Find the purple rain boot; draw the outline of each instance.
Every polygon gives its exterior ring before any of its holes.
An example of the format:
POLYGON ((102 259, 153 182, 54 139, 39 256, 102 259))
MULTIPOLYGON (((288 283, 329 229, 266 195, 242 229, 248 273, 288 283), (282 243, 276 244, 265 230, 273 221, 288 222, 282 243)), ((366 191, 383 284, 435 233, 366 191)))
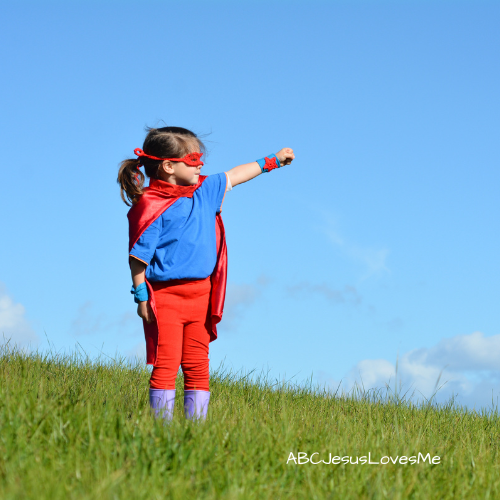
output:
POLYGON ((210 396, 210 392, 206 391, 192 390, 184 390, 184 403, 185 417, 190 420, 199 419, 205 420, 206 418, 210 396))
POLYGON ((149 388, 149 395, 150 407, 154 410, 156 418, 163 418, 168 421, 172 420, 173 416, 176 390, 168 390, 149 388))

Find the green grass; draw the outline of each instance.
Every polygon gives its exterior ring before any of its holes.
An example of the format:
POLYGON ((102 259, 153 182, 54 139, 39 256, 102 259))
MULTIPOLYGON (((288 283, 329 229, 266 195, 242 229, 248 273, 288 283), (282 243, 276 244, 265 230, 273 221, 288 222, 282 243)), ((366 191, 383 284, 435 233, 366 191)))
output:
POLYGON ((148 410, 148 371, 145 366, 116 362, 93 361, 78 353, 67 355, 25 353, 4 345, 0 353, 0 496, 3 500, 33 498, 40 499, 239 499, 408 498, 419 499, 500 498, 499 454, 500 420, 497 412, 480 414, 452 406, 416 405, 397 398, 373 393, 332 396, 317 389, 274 384, 264 378, 244 377, 219 370, 211 376, 212 398, 206 423, 187 422, 182 415, 182 377, 178 379, 178 395, 174 420, 169 426, 153 419, 148 410), (441 464, 335 465, 286 463, 291 452, 320 453, 313 457, 328 460, 329 455, 359 457, 370 454, 373 462, 384 456, 418 456, 419 452, 441 457, 441 464))

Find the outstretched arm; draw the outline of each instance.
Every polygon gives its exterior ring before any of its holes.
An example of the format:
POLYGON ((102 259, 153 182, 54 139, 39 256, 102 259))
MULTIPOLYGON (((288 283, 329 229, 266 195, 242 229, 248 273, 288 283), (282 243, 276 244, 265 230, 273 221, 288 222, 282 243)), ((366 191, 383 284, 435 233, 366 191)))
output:
MULTIPOLYGON (((226 172, 229 177, 231 184, 233 187, 237 185, 248 181, 256 177, 262 173, 261 168, 257 162, 257 161, 237 166, 226 172)), ((281 166, 289 165, 295 157, 292 148, 284 148, 276 154, 280 162, 281 166)))

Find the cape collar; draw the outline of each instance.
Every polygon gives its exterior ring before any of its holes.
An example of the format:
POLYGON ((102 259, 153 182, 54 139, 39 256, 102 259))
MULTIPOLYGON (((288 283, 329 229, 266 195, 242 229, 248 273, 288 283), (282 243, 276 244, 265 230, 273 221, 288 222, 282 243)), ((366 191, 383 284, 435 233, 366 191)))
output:
POLYGON ((200 174, 197 184, 188 186, 175 185, 165 181, 157 179, 150 179, 149 188, 151 190, 159 191, 165 194, 169 197, 192 197, 195 190, 200 187, 202 183, 207 176, 201 175, 200 174))

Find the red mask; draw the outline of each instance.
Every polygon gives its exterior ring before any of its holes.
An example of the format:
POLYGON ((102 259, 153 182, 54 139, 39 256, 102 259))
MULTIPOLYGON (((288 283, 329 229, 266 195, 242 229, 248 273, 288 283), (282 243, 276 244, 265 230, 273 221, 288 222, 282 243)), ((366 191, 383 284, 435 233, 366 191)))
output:
POLYGON ((199 165, 203 166, 204 164, 200 159, 203 153, 199 153, 195 152, 187 154, 182 158, 160 158, 146 154, 141 148, 135 148, 134 153, 139 157, 145 157, 156 160, 161 160, 161 161, 165 160, 179 162, 183 162, 188 165, 193 166, 199 166, 199 165))

